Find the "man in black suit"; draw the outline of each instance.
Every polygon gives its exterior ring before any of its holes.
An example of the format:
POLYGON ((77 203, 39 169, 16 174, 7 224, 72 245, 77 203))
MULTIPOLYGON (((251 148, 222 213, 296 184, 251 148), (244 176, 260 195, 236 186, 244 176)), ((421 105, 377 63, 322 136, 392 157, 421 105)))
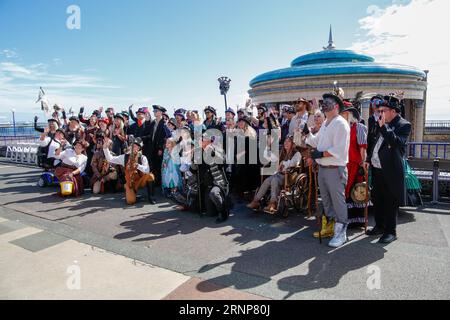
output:
POLYGON ((374 204, 375 218, 376 226, 366 233, 371 236, 382 235, 378 243, 391 243, 397 239, 396 228, 398 211, 401 203, 404 203, 404 164, 403 160, 406 152, 406 144, 411 131, 411 124, 400 116, 401 110, 400 101, 394 97, 390 96, 386 96, 383 103, 378 110, 380 115, 378 120, 377 137, 369 137, 369 140, 377 141, 368 151, 368 155, 367 160, 370 164, 372 169, 373 185, 372 198, 374 204))
MULTIPOLYGON (((127 134, 132 135, 136 138, 141 138, 144 143, 143 153, 150 161, 150 144, 146 138, 150 136, 150 131, 151 123, 145 120, 145 116, 148 108, 139 108, 136 114, 135 121, 129 128, 127 134)), ((132 107, 129 107, 130 113, 132 115, 132 107)))
POLYGON ((149 130, 149 134, 143 138, 144 144, 149 146, 149 157, 151 164, 152 171, 155 176, 155 181, 158 187, 161 183, 161 171, 163 156, 165 145, 166 140, 169 136, 168 135, 169 130, 166 128, 166 124, 163 118, 163 113, 168 111, 164 108, 154 104, 153 109, 155 119, 151 122, 149 130))

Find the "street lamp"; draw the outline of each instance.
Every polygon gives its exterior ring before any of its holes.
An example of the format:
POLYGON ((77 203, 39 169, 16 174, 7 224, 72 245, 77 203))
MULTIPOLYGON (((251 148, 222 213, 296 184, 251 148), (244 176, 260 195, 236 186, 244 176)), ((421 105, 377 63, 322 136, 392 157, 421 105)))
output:
POLYGON ((230 88, 230 83, 231 81, 232 80, 227 77, 220 77, 218 80, 220 84, 219 90, 220 88, 221 95, 223 95, 225 100, 225 112, 226 112, 228 108, 227 105, 227 100, 226 95, 230 88))
POLYGON ((15 109, 11 109, 13 117, 13 128, 14 136, 16 136, 16 129, 15 114, 15 109))

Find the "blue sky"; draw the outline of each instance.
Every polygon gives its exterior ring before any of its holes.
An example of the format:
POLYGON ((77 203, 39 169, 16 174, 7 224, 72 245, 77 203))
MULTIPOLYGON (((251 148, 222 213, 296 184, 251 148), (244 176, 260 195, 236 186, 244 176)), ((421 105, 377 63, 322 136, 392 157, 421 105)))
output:
MULTIPOLYGON (((172 111, 174 107, 201 108, 209 104, 223 110, 223 97, 219 94, 217 78, 223 74, 232 78, 229 100, 231 106, 245 103, 249 80, 265 71, 288 66, 291 60, 302 54, 320 50, 326 44, 329 25, 333 25, 336 47, 347 48, 364 39, 368 31, 361 28, 361 19, 371 15, 379 16, 375 8, 382 10, 394 4, 391 0, 304 1, 296 0, 163 0, 132 0, 126 1, 86 0, 0 0, 0 62, 4 66, 0 70, 0 115, 8 117, 10 108, 15 108, 20 119, 31 119, 33 114, 39 114, 38 106, 34 104, 40 84, 45 87, 50 102, 78 109, 82 105, 91 110, 102 105, 123 109, 133 103, 138 106, 162 104, 172 111), (81 30, 66 29, 67 7, 74 4, 81 8, 81 30)), ((406 5, 411 1, 395 1, 394 5, 406 5)))

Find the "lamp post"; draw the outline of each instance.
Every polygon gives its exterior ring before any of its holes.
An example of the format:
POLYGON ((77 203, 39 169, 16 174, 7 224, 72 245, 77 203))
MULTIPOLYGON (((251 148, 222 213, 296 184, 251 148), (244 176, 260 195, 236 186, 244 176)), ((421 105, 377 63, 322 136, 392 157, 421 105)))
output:
POLYGON ((14 136, 16 136, 16 129, 15 114, 15 109, 11 109, 13 117, 13 128, 14 136))
POLYGON ((219 88, 221 93, 224 97, 225 103, 225 112, 226 112, 228 108, 227 105, 227 100, 226 95, 230 88, 230 83, 231 81, 232 80, 227 77, 220 77, 218 80, 220 84, 219 88))

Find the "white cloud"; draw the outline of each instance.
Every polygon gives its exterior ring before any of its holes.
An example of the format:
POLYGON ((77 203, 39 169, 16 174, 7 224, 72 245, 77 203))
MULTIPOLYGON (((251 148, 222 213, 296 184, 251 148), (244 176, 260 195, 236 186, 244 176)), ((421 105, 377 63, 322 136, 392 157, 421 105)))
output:
POLYGON ((18 53, 17 55, 16 51, 9 49, 5 49, 1 51, 0 50, 0 55, 2 55, 8 59, 13 59, 18 57, 18 53))
POLYGON ((37 97, 39 87, 41 86, 46 90, 49 101, 51 105, 57 103, 61 105, 77 109, 82 106, 86 106, 87 110, 97 108, 101 106, 111 105, 119 103, 126 105, 129 101, 144 102, 148 102, 152 98, 144 97, 135 98, 129 97, 113 97, 121 94, 115 94, 114 90, 121 87, 107 84, 101 77, 78 74, 62 74, 52 73, 48 71, 48 65, 43 63, 38 63, 29 65, 25 65, 7 61, 9 62, 0 62, 0 113, 10 109, 15 108, 19 113, 32 115, 36 113, 40 110, 38 104, 35 104, 37 97), (90 93, 90 90, 95 91, 95 93, 90 93))
POLYGON ((368 15, 360 20, 360 31, 364 36, 352 45, 351 49, 365 52, 375 57, 378 61, 398 63, 415 66, 430 71, 429 78, 427 113, 427 119, 450 119, 450 46, 448 35, 450 28, 450 19, 447 18, 450 11, 450 0, 412 0, 405 4, 400 1, 395 1, 389 6, 384 9, 374 5, 370 6, 367 11, 368 15))

